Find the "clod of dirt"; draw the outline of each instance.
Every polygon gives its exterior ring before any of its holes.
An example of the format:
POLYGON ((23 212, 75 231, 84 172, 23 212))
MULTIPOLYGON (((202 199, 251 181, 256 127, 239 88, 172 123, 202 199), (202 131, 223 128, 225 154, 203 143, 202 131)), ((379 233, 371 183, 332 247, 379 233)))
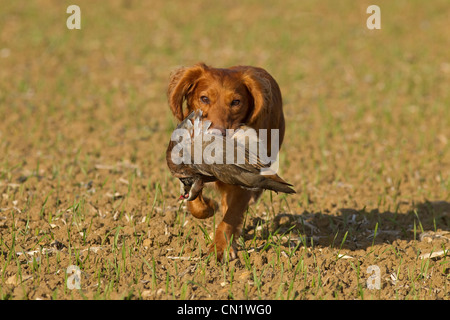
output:
POLYGON ((49 244, 54 247, 58 250, 61 250, 67 247, 62 243, 57 240, 54 240, 54 241, 49 244))

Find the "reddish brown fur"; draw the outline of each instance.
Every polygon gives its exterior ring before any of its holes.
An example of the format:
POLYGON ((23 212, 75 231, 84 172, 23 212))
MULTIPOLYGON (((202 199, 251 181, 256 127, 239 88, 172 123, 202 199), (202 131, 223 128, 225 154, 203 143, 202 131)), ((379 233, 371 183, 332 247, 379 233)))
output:
MULTIPOLYGON (((244 124, 255 129, 279 129, 280 147, 283 140, 285 128, 281 94, 278 84, 266 70, 249 66, 239 66, 223 69, 209 67, 204 64, 198 64, 192 67, 178 69, 171 75, 168 90, 169 105, 175 117, 181 121, 193 110, 201 109, 205 118, 212 122, 212 127, 223 130, 228 129, 235 129, 244 124), (209 101, 205 101, 203 97, 208 97, 209 101), (239 104, 234 100, 240 100, 239 104)), ((224 216, 222 221, 217 228, 214 243, 210 248, 210 252, 217 251, 217 257, 220 261, 230 239, 238 239, 245 212, 251 199, 257 198, 261 192, 254 192, 220 182, 215 182, 216 186, 222 195, 221 208, 224 216)), ((199 197, 193 201, 187 202, 188 209, 194 217, 202 219, 211 217, 217 209, 216 203, 212 200, 205 197, 200 193, 199 197)), ((270 150, 270 134, 268 134, 268 150, 270 150)))

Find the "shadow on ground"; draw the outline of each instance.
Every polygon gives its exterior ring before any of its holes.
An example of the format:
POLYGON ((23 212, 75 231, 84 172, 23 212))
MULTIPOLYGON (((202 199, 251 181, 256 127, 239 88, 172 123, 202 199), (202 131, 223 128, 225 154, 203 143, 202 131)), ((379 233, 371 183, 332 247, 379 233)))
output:
MULTIPOLYGON (((301 241, 305 244, 325 247, 329 246, 352 250, 362 249, 379 244, 391 244, 397 240, 423 240, 427 237, 431 239, 442 237, 450 242, 450 203, 445 201, 428 201, 415 205, 413 209, 405 213, 389 212, 380 212, 376 209, 368 211, 349 208, 338 209, 337 213, 331 214, 327 212, 304 212, 300 214, 281 213, 275 216, 270 227, 261 232, 261 238, 266 238, 271 235, 281 235, 285 241, 301 241)), ((254 218, 251 224, 245 228, 246 239, 250 239, 254 234, 251 230, 255 230, 264 223, 262 218, 254 218)))

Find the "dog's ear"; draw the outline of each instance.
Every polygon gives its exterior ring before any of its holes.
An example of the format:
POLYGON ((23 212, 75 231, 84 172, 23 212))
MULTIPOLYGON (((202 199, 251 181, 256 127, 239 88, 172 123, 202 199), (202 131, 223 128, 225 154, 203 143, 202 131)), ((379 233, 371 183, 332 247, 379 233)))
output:
MULTIPOLYGON (((247 121, 247 125, 259 127, 258 124, 261 119, 268 119, 270 116, 270 108, 274 98, 273 95, 276 88, 272 88, 271 77, 264 69, 249 67, 243 74, 243 81, 250 93, 253 99, 253 109, 247 121)), ((277 84, 273 81, 275 86, 277 84)))
POLYGON ((169 105, 174 115, 178 120, 182 121, 185 116, 183 110, 183 104, 186 99, 188 94, 192 92, 198 80, 207 68, 205 64, 200 63, 192 67, 183 67, 176 70, 171 74, 169 82, 168 91, 168 99, 169 105))

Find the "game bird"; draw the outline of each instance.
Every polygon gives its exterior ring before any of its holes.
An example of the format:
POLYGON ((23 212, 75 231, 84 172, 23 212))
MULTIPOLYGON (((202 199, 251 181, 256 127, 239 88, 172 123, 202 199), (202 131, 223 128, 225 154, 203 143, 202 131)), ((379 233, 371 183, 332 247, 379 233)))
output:
MULTIPOLYGON (((210 128, 212 121, 202 119, 202 110, 195 110, 179 124, 173 133, 166 152, 166 160, 171 174, 180 180, 181 195, 179 199, 190 201, 195 200, 206 183, 218 180, 228 184, 240 186, 245 189, 254 190, 264 189, 291 194, 295 192, 291 184, 285 181, 274 172, 270 174, 261 174, 262 170, 271 168, 269 164, 263 164, 259 156, 248 147, 252 141, 246 142, 241 140, 242 135, 234 134, 230 137, 224 135, 221 131, 210 128), (233 152, 231 160, 227 162, 227 147, 230 152, 230 144, 233 152), (244 161, 239 162, 237 158, 239 154, 244 155, 244 161), (210 153, 206 152, 209 148, 210 153)), ((249 127, 240 127, 245 132, 249 127)), ((253 142, 258 139, 255 134, 253 142)), ((235 132, 243 132, 238 130, 235 132)))

